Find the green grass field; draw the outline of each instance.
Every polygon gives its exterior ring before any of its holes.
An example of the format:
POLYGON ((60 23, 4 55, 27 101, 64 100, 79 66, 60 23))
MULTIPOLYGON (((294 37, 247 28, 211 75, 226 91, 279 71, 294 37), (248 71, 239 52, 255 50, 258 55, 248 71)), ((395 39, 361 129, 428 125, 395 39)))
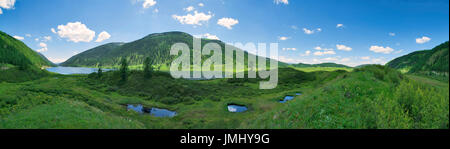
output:
POLYGON ((167 129, 178 128, 287 128, 291 129, 306 128, 448 128, 449 115, 448 84, 433 80, 416 76, 405 76, 395 71, 382 67, 371 66, 363 69, 356 69, 351 72, 343 71, 339 69, 324 68, 320 71, 305 72, 290 68, 280 69, 278 87, 271 90, 258 90, 258 79, 221 79, 202 81, 196 81, 173 79, 165 72, 157 72, 153 74, 152 78, 146 79, 141 71, 131 71, 126 83, 118 85, 119 80, 116 72, 106 72, 100 79, 94 75, 60 75, 54 74, 37 80, 18 83, 0 83, 0 128, 148 128, 152 129, 159 128, 167 129), (161 118, 126 110, 125 104, 141 104, 147 107, 157 107, 176 111, 177 115, 172 118, 161 118), (232 103, 248 106, 248 111, 241 113, 232 113, 227 111, 227 105, 232 103), (277 102, 287 95, 293 95, 299 92, 303 94, 284 104, 277 102))

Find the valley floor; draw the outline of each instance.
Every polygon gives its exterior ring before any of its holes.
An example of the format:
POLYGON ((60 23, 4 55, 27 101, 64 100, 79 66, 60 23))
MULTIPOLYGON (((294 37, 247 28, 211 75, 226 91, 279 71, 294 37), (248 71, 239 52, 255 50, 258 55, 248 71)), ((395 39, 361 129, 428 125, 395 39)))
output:
POLYGON ((120 85, 115 85, 114 80, 115 72, 105 73, 102 79, 97 79, 87 75, 53 75, 36 80, 20 83, 0 83, 0 128, 144 128, 151 129, 160 128, 164 129, 183 128, 287 128, 291 129, 316 128, 449 128, 449 84, 416 76, 405 76, 390 71, 385 68, 368 67, 351 72, 341 71, 318 71, 306 73, 292 69, 280 70, 280 85, 274 90, 258 90, 257 83, 250 81, 231 81, 223 79, 204 81, 195 81, 170 79, 163 75, 156 74, 150 79, 144 81, 139 72, 131 72, 127 83, 120 85), (148 114, 141 114, 127 109, 126 104, 141 104, 147 107, 156 107, 176 111, 177 115, 171 118, 165 117, 155 117, 148 114), (248 106, 248 111, 240 113, 232 113, 227 110, 228 104, 236 104, 248 106), (303 93, 287 103, 278 103, 284 96, 303 93))

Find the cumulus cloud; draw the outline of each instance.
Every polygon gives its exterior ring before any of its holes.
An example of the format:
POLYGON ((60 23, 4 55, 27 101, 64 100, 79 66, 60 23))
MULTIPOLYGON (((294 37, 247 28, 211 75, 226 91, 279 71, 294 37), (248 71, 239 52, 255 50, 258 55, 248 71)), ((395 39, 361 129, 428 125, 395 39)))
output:
POLYGON ((104 31, 100 33, 97 38, 95 42, 101 42, 110 38, 112 36, 110 34, 105 31, 104 31))
POLYGON ((289 37, 286 37, 283 36, 279 37, 279 39, 280 40, 284 41, 289 39, 289 37))
POLYGON ((283 4, 288 5, 289 3, 289 1, 287 0, 274 0, 274 3, 279 4, 283 4))
POLYGON ((296 51, 298 49, 296 48, 282 48, 283 51, 296 51))
POLYGON ((5 9, 13 9, 15 4, 15 0, 0 0, 0 14, 4 13, 2 12, 2 8, 5 9))
POLYGON ((321 50, 323 49, 319 46, 318 46, 313 49, 317 50, 321 50))
POLYGON ((198 6, 200 7, 204 7, 204 4, 203 3, 199 3, 198 6))
POLYGON ((345 26, 342 24, 338 24, 337 23, 336 28, 343 28, 345 26))
POLYGON ((51 32, 56 34, 57 33, 55 29, 53 28, 51 28, 51 32))
POLYGON ((206 22, 210 20, 212 17, 211 13, 206 14, 204 13, 199 13, 196 11, 194 11, 194 14, 188 14, 184 16, 172 15, 172 17, 176 20, 177 20, 182 24, 197 25, 201 26, 202 24, 202 22, 206 22))
POLYGON ((214 40, 220 40, 216 35, 208 34, 210 33, 206 33, 202 35, 197 35, 197 38, 204 38, 214 40))
POLYGON ((314 52, 314 55, 318 56, 327 55, 332 55, 337 54, 333 51, 331 50, 329 51, 322 51, 324 52, 320 51, 314 52))
POLYGON ((93 40, 95 36, 95 31, 93 31, 86 27, 86 25, 81 23, 82 22, 70 22, 66 24, 68 25, 60 25, 56 28, 58 28, 58 31, 56 33, 62 38, 67 38, 69 42, 70 41, 77 43, 80 42, 89 42, 93 40))
POLYGON ((145 0, 143 4, 143 8, 146 8, 144 9, 149 8, 152 6, 156 5, 157 2, 154 0, 145 0))
POLYGON ((418 38, 416 39, 416 43, 421 44, 423 44, 430 41, 431 39, 431 38, 424 36, 420 38, 418 38))
POLYGON ((46 43, 41 42, 40 44, 39 42, 39 47, 41 48, 36 51, 38 52, 44 52, 48 51, 48 48, 46 43))
POLYGON ((319 46, 314 47, 315 50, 322 50, 327 51, 331 51, 334 49, 330 48, 323 48, 319 46))
POLYGON ((312 30, 310 30, 306 28, 303 28, 304 33, 307 34, 313 34, 315 32, 312 30))
POLYGON ((352 49, 352 48, 345 45, 343 45, 337 44, 336 47, 338 50, 347 51, 351 51, 352 49))
POLYGON ((52 37, 50 36, 45 36, 43 37, 44 39, 43 40, 44 42, 49 41, 53 40, 52 39, 52 37))
POLYGON ((311 53, 311 51, 307 50, 309 51, 305 51, 305 53, 300 55, 301 56, 309 56, 311 53))
POLYGON ((239 23, 239 21, 235 19, 231 18, 222 18, 218 20, 217 24, 225 27, 231 30, 233 28, 231 27, 239 23))
POLYGON ((184 8, 185 11, 190 12, 194 10, 195 8, 192 6, 188 6, 190 7, 184 8))
POLYGON ((13 38, 20 40, 24 40, 24 37, 18 36, 16 35, 12 37, 15 37, 13 38))
POLYGON ((394 51, 395 50, 389 47, 377 46, 371 46, 370 49, 370 51, 372 51, 376 53, 379 53, 388 54, 394 51))

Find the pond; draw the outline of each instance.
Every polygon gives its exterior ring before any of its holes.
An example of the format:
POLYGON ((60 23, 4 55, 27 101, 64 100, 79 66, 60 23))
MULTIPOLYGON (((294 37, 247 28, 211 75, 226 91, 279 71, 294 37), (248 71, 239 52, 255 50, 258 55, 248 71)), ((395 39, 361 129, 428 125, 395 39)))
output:
POLYGON ((294 96, 287 96, 282 100, 281 99, 280 103, 286 103, 286 102, 294 99, 294 96))
POLYGON ((228 111, 231 112, 243 112, 248 110, 249 109, 245 106, 239 105, 230 104, 229 106, 228 104, 228 111))
POLYGON ((166 109, 154 108, 148 108, 144 107, 141 105, 140 104, 136 105, 128 104, 127 106, 127 110, 132 110, 142 114, 147 113, 153 116, 158 117, 173 117, 177 114, 176 113, 175 111, 171 111, 166 109))
MULTIPOLYGON (((52 68, 48 68, 45 70, 52 72, 65 75, 76 74, 88 74, 99 71, 98 70, 98 68, 94 68, 78 67, 50 67, 52 68)), ((104 72, 112 70, 113 69, 102 69, 103 71, 104 72)))
MULTIPOLYGON (((279 101, 281 103, 286 103, 286 102, 294 99, 294 96, 285 96, 285 98, 284 99, 279 101)), ((301 95, 301 93, 295 93, 295 96, 297 96, 301 95)))

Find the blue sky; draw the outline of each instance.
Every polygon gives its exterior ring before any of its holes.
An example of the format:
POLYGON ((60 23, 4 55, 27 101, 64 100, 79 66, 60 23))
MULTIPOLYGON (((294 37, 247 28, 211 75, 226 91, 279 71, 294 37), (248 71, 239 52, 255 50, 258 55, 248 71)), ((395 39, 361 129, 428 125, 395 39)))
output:
POLYGON ((76 54, 97 46, 111 42, 130 42, 141 38, 149 34, 170 31, 182 31, 190 34, 207 38, 218 38, 225 42, 279 43, 279 56, 281 61, 292 63, 311 63, 334 62, 354 66, 362 64, 375 63, 383 64, 392 59, 417 50, 430 49, 444 42, 449 40, 449 0, 377 0, 373 1, 363 0, 113 0, 0 0, 0 30, 20 39, 33 49, 42 53, 54 62, 61 62, 76 54))

